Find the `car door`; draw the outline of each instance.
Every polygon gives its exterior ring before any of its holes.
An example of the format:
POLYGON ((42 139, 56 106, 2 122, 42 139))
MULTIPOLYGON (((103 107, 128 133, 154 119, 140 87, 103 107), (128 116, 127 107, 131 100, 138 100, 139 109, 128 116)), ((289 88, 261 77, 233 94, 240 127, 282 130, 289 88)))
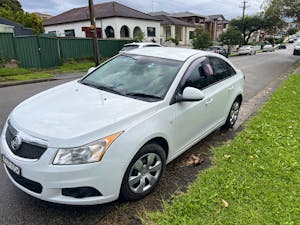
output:
POLYGON ((207 88, 203 90, 204 94, 212 97, 207 101, 209 102, 208 113, 207 117, 209 121, 213 121, 210 124, 208 130, 212 130, 221 125, 227 117, 227 114, 230 108, 234 98, 233 93, 236 81, 233 77, 235 73, 234 69, 225 61, 223 59, 216 57, 209 57, 209 62, 213 69, 213 79, 210 79, 209 84, 207 88))
MULTIPOLYGON (((208 120, 207 118, 212 118, 208 115, 211 112, 210 107, 210 102, 213 97, 210 92, 206 91, 205 93, 205 97, 203 100, 191 102, 178 102, 173 104, 174 109, 175 113, 175 117, 173 121, 174 129, 174 134, 175 138, 174 143, 179 153, 184 150, 189 146, 200 139, 207 131, 213 121, 208 120)), ((212 76, 213 71, 208 68, 204 68, 204 63, 206 66, 207 58, 203 57, 192 63, 186 72, 181 81, 177 90, 178 94, 182 93, 183 89, 187 87, 192 87, 197 88, 203 91, 209 86, 209 76, 212 76)))

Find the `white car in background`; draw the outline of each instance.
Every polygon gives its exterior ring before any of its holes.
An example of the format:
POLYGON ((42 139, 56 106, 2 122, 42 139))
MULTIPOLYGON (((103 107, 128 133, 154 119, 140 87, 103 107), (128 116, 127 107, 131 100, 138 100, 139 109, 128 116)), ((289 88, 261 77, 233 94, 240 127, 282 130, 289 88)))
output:
POLYGON ((262 51, 265 52, 274 52, 275 51, 274 47, 270 44, 268 45, 266 45, 264 46, 262 51))
POLYGON ((150 193, 156 186, 167 164, 219 127, 228 128, 233 127, 237 119, 243 96, 244 77, 241 71, 234 67, 231 62, 221 55, 197 50, 174 48, 156 48, 137 49, 116 56, 94 69, 82 79, 70 82, 45 91, 24 101, 15 108, 9 116, 1 136, 0 147, 1 155, 7 175, 18 188, 39 199, 57 203, 77 205, 87 205, 105 203, 115 200, 120 196, 127 200, 139 199, 150 193))
POLYGON ((253 46, 249 45, 243 45, 245 46, 241 46, 238 51, 238 54, 241 55, 255 55, 256 53, 256 51, 253 46))
POLYGON ((161 45, 156 43, 150 42, 132 42, 134 43, 125 44, 121 50, 118 52, 121 53, 131 50, 139 48, 154 47, 164 47, 161 45))
POLYGON ((293 55, 300 55, 300 41, 297 41, 294 45, 293 55))

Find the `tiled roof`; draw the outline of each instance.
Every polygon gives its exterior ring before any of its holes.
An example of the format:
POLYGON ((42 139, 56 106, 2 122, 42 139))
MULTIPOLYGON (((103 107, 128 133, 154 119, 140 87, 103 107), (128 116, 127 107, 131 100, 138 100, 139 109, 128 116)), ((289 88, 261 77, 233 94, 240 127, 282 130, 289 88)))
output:
MULTIPOLYGON (((140 19, 149 20, 158 20, 147 14, 131 8, 116 2, 106 2, 108 3, 98 4, 94 5, 95 14, 95 18, 97 19, 113 17, 120 17, 140 19)), ((89 8, 87 5, 86 7, 76 8, 70 10, 49 19, 44 22, 44 26, 59 24, 75 22, 89 20, 89 8)))
POLYGON ((14 27, 14 32, 15 36, 32 35, 34 34, 32 29, 28 28, 26 28, 22 25, 19 23, 14 22, 2 17, 0 17, 0 24, 3 24, 8 25, 14 27))
POLYGON ((187 17, 201 17, 205 18, 207 17, 202 15, 189 12, 176 12, 178 13, 173 13, 169 14, 170 16, 178 18, 187 17))
POLYGON ((161 20, 161 25, 178 25, 182 26, 195 27, 193 24, 186 22, 183 21, 170 16, 164 15, 155 15, 157 16, 152 16, 154 17, 160 20, 161 20))

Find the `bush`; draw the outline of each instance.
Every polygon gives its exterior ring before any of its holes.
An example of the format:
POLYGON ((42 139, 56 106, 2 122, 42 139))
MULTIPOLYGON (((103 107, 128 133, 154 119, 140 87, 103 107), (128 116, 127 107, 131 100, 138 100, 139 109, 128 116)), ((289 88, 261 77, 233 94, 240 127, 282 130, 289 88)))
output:
POLYGON ((283 43, 284 39, 285 38, 281 38, 276 40, 275 39, 275 44, 278 44, 283 43))
POLYGON ((139 32, 133 37, 133 41, 136 42, 142 42, 143 41, 145 37, 145 33, 143 32, 139 32))
POLYGON ((170 41, 176 44, 177 46, 179 44, 179 40, 175 38, 168 38, 167 41, 170 41))
POLYGON ((210 46, 211 44, 210 34, 207 32, 203 31, 202 27, 198 27, 194 32, 194 37, 192 41, 193 48, 196 49, 204 49, 210 46))

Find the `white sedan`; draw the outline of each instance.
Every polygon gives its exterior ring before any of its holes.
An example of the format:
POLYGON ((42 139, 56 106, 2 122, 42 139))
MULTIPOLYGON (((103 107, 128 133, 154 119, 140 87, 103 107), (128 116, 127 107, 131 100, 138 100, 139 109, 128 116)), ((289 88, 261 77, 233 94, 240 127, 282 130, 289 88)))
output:
POLYGON ((92 70, 82 79, 70 82, 48 90, 26 100, 15 108, 9 116, 2 133, 0 145, 1 155, 7 175, 18 188, 35 197, 47 201, 66 204, 81 205, 98 204, 113 201, 120 196, 127 200, 139 199, 150 193, 156 186, 167 164, 216 129, 220 127, 231 128, 236 122, 243 97, 243 89, 244 77, 241 71, 235 68, 230 61, 218 54, 188 49, 166 48, 142 48, 118 55, 92 70))
POLYGON ((156 47, 164 47, 161 45, 156 43, 150 42, 132 42, 134 43, 125 44, 121 50, 120 49, 119 53, 124 53, 124 52, 139 48, 156 47))
POLYGON ((271 45, 265 45, 263 48, 263 52, 274 52, 275 50, 273 46, 271 45))
POLYGON ((241 55, 255 55, 256 53, 256 51, 253 46, 247 45, 243 45, 245 46, 241 46, 238 51, 238 54, 241 55))

